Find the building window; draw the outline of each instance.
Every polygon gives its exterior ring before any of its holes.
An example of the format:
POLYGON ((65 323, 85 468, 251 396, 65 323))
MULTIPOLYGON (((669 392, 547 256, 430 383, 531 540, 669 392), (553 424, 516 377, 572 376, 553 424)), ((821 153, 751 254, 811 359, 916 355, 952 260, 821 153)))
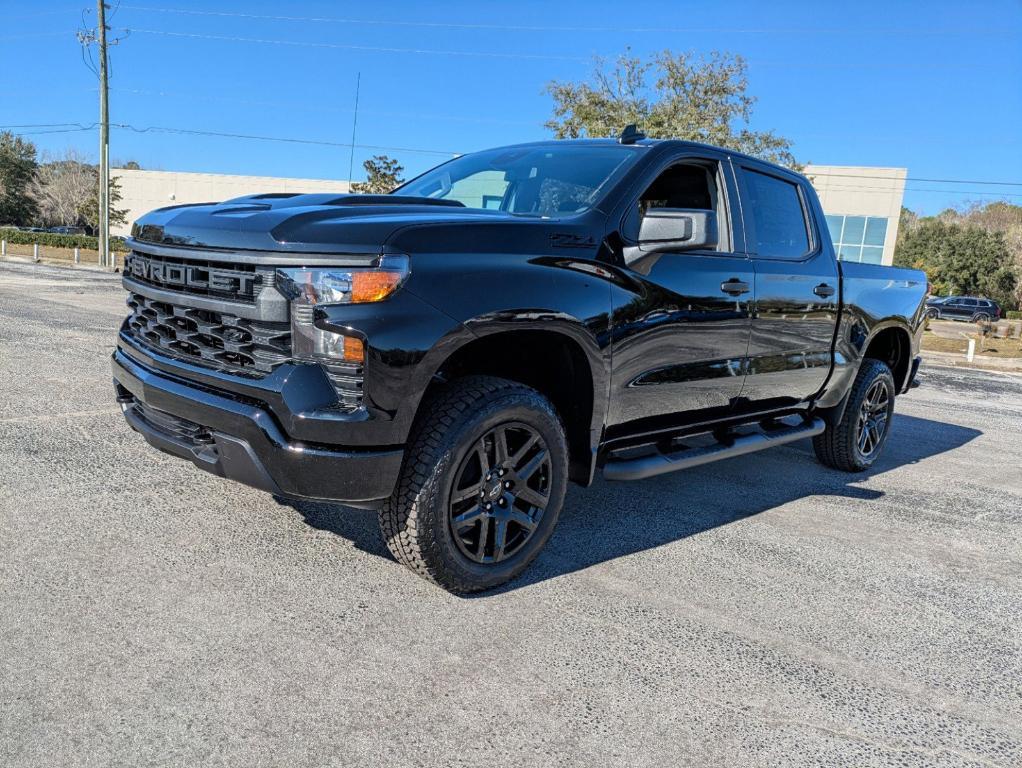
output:
POLYGON ((843 260, 878 264, 882 263, 883 248, 888 222, 887 217, 873 217, 842 215, 827 215, 826 220, 838 257, 843 260))

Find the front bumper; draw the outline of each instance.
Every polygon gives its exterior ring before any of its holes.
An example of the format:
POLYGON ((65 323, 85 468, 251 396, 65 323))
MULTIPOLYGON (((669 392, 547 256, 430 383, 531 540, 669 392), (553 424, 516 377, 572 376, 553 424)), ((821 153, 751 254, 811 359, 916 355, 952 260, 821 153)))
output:
POLYGON ((204 470, 283 497, 332 500, 365 507, 374 507, 390 495, 398 479, 404 452, 401 448, 355 449, 290 440, 264 403, 191 383, 142 365, 118 348, 112 359, 113 376, 118 398, 130 426, 161 451, 189 460, 204 470))

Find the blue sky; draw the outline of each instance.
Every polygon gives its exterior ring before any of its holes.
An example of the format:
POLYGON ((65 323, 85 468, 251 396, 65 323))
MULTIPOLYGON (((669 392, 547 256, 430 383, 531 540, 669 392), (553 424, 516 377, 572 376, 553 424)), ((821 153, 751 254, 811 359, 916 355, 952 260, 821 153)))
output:
MULTIPOLYGON (((591 72, 593 55, 615 56, 628 46, 639 56, 663 49, 735 52, 748 58, 750 92, 758 98, 751 127, 774 130, 792 139, 798 159, 822 164, 908 167, 907 206, 927 214, 964 202, 1005 198, 1022 205, 1022 3, 1017 0, 962 2, 678 2, 382 2, 375 3, 152 0, 123 0, 110 22, 121 42, 112 49, 111 122, 141 129, 157 127, 312 140, 322 145, 114 129, 110 152, 115 161, 136 160, 146 168, 319 178, 347 178, 351 136, 356 75, 362 72, 356 143, 403 149, 355 149, 356 179, 366 156, 382 151, 401 160, 410 176, 455 153, 546 137, 551 103, 543 88, 550 79, 577 80, 591 72), (253 18, 215 13, 302 17, 294 19, 253 18), (976 181, 1021 182, 1018 186, 985 185, 976 181), (960 179, 969 184, 940 183, 921 179, 960 179)), ((96 122, 96 77, 84 66, 74 31, 82 25, 82 7, 91 7, 85 23, 95 25, 94 2, 0 0, 2 61, 0 126, 96 122)), ((96 157, 96 131, 41 133, 74 126, 18 129, 45 151, 58 154, 70 145, 96 157)))

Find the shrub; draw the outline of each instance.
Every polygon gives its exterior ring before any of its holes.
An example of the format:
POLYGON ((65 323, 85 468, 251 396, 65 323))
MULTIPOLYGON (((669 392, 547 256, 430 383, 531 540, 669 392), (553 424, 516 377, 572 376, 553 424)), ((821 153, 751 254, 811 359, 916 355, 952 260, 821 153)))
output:
POLYGON ((1022 310, 1010 310, 1005 313, 1005 317, 1008 319, 1013 319, 1015 320, 1022 319, 1022 310))
MULTIPOLYGON (((0 238, 12 244, 21 244, 25 245, 38 244, 42 246, 47 246, 65 248, 78 248, 94 250, 98 250, 98 238, 86 235, 68 235, 44 232, 31 232, 19 230, 14 228, 0 227, 0 238)), ((110 237, 110 246, 112 251, 128 251, 122 237, 110 237)))

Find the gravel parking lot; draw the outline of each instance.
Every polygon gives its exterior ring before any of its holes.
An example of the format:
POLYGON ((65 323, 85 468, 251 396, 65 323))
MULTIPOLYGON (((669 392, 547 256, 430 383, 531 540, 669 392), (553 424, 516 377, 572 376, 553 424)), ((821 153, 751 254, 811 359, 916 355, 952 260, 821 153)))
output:
POLYGON ((854 477, 820 467, 805 443, 639 483, 572 489, 552 543, 525 578, 496 593, 463 600, 418 580, 387 556, 372 513, 321 504, 280 505, 265 494, 220 480, 149 448, 125 425, 112 397, 108 356, 125 305, 115 276, 0 262, 0 766, 210 765, 626 766, 1013 766, 1022 760, 1022 377, 963 370, 924 368, 921 387, 902 399, 885 456, 872 472, 854 477))

